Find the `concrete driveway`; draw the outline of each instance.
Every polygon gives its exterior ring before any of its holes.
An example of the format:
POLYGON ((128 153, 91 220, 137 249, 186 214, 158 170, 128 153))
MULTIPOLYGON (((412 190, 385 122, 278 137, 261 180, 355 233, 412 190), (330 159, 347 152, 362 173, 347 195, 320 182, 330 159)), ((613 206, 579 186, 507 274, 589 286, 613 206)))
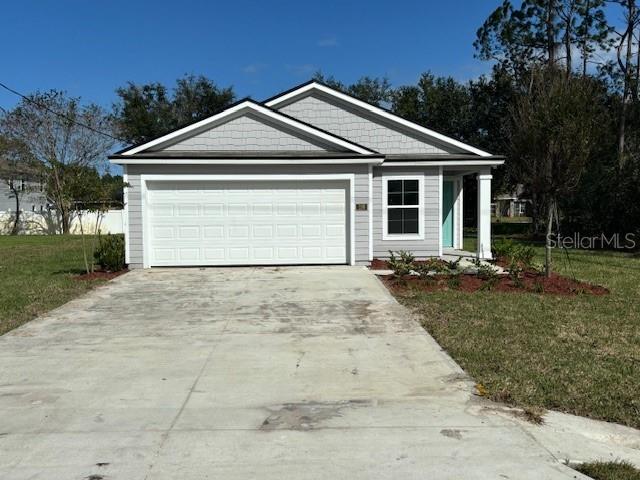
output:
POLYGON ((472 383, 366 269, 354 267, 300 268, 173 269, 132 272, 0 338, 0 479, 89 479, 351 479, 555 479, 584 478, 559 463, 516 424, 487 412, 488 405, 472 395, 472 383))

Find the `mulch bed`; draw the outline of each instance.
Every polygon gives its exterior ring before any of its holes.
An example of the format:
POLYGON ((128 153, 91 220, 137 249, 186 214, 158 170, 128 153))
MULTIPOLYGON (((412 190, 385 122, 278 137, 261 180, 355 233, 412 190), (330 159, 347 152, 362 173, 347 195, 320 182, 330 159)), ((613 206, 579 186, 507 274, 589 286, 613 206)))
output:
MULTIPOLYGON (((562 276, 554 274, 549 278, 535 273, 524 273, 521 279, 521 286, 516 285, 509 276, 500 276, 489 290, 493 292, 524 293, 531 293, 553 295, 576 295, 580 294, 605 295, 609 293, 606 288, 575 280, 562 276)), ((380 276, 384 284, 393 292, 401 295, 410 292, 420 291, 427 292, 450 290, 465 292, 489 291, 486 286, 487 281, 470 274, 462 274, 458 276, 459 286, 451 286, 451 275, 439 275, 430 281, 422 279, 416 276, 406 276, 402 278, 398 278, 393 275, 380 276)))
POLYGON ((105 280, 110 280, 119 276, 129 271, 125 269, 117 272, 99 271, 95 271, 92 273, 86 273, 78 275, 73 278, 76 280, 82 281, 105 280))

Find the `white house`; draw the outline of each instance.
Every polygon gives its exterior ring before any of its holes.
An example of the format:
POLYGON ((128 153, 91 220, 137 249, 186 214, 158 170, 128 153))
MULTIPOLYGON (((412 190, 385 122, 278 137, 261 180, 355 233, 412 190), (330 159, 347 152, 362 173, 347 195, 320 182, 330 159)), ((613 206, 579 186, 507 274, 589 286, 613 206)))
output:
POLYGON ((419 258, 439 256, 449 250, 462 249, 462 180, 465 175, 476 175, 478 184, 478 257, 491 257, 491 169, 505 160, 399 117, 312 80, 260 103, 246 98, 218 114, 145 143, 125 149, 110 157, 110 162, 122 165, 128 187, 125 192, 127 261, 132 268, 163 266, 313 264, 366 264, 374 258, 387 258, 389 250, 410 250, 419 258))

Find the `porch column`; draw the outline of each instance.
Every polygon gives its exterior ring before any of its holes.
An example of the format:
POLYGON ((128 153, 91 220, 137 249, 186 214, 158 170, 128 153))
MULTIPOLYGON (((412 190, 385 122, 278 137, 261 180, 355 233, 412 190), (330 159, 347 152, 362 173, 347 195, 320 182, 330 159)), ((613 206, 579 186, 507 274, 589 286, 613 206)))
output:
POLYGON ((482 168, 477 175, 477 192, 478 196, 477 201, 477 257, 480 259, 492 259, 491 248, 491 181, 492 177, 490 168, 482 168))

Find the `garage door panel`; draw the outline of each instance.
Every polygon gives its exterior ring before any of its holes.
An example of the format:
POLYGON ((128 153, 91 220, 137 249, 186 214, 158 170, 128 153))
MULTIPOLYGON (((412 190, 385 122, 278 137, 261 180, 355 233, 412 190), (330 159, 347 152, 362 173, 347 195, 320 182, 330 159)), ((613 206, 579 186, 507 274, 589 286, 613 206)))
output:
POLYGON ((347 262, 346 231, 346 182, 313 182, 314 186, 300 188, 300 182, 253 182, 249 183, 197 182, 149 182, 148 187, 148 203, 150 236, 149 257, 151 266, 188 265, 342 263, 347 262))

